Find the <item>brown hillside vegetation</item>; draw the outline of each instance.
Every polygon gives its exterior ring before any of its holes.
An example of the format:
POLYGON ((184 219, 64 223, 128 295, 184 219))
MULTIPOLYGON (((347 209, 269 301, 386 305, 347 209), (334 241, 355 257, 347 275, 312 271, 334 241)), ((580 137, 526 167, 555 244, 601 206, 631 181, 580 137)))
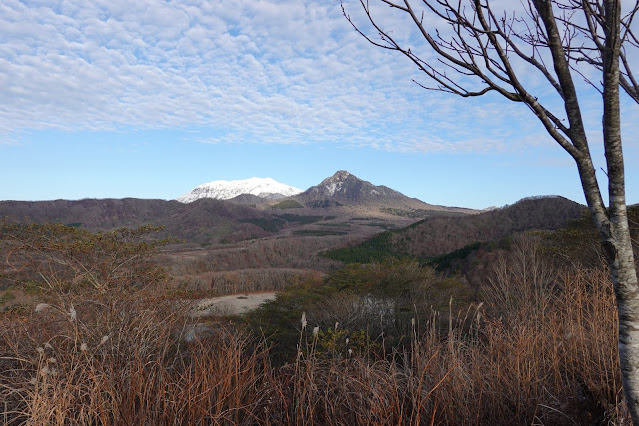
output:
POLYGON ((40 224, 49 223, 59 223, 84 228, 90 230, 111 230, 122 227, 135 227, 144 225, 163 226, 165 230, 158 234, 159 237, 171 237, 197 243, 216 243, 223 239, 233 242, 245 239, 265 237, 274 234, 251 222, 279 220, 268 212, 260 211, 250 207, 211 199, 203 199, 187 204, 173 201, 126 198, 124 199, 87 199, 75 201, 62 200, 33 202, 7 201, 0 202, 0 218, 10 218, 14 221, 40 224))
POLYGON ((497 241, 513 233, 531 230, 554 230, 565 226, 569 220, 578 218, 584 210, 584 206, 562 197, 536 197, 521 200, 514 204, 479 214, 451 218, 447 217, 433 217, 425 219, 406 228, 399 232, 393 233, 390 240, 394 248, 399 252, 419 257, 425 257, 434 256, 454 251, 474 242, 483 241, 497 241))
POLYGON ((194 271, 229 271, 250 268, 263 268, 263 269, 288 267, 305 268, 315 267, 319 269, 324 269, 322 262, 332 264, 326 260, 316 259, 314 255, 319 251, 346 241, 349 236, 329 236, 320 238, 310 237, 297 237, 293 236, 286 238, 276 238, 245 241, 235 244, 227 244, 214 246, 192 251, 171 251, 161 254, 160 258, 165 259, 177 268, 185 268, 194 271))
MULTIPOLYGON (((95 288, 70 276, 68 284, 38 291, 36 304, 0 315, 0 414, 3 424, 155 424, 317 425, 460 424, 627 424, 627 414, 619 396, 621 387, 616 349, 616 312, 607 271, 600 269, 556 269, 543 256, 534 240, 516 239, 509 251, 503 251, 484 285, 480 300, 457 311, 436 313, 424 309, 430 302, 422 298, 434 290, 452 287, 412 261, 352 267, 293 287, 264 308, 268 311, 292 302, 292 314, 274 316, 294 338, 291 346, 280 346, 281 362, 272 359, 268 336, 220 318, 196 325, 185 307, 163 294, 161 284, 139 289, 136 275, 124 275, 118 287, 95 288), (371 310, 347 309, 350 301, 359 300, 363 309, 372 302, 386 310, 380 336, 370 335, 362 321, 371 310), (330 325, 319 322, 320 315, 332 315, 330 325)), ((59 253, 76 249, 59 240, 59 253)), ((55 240, 56 234, 48 232, 46 238, 55 240)))
MULTIPOLYGON (((126 198, 122 199, 87 199, 74 201, 62 200, 29 202, 19 201, 0 201, 0 219, 5 218, 13 222, 42 224, 57 223, 94 231, 112 230, 123 227, 136 227, 144 225, 161 226, 165 229, 156 235, 160 238, 172 237, 182 241, 204 245, 223 243, 231 243, 277 235, 290 228, 296 228, 330 218, 345 222, 357 217, 379 218, 387 222, 390 227, 405 226, 427 215, 438 214, 448 214, 448 210, 401 210, 399 215, 382 211, 379 206, 335 206, 315 208, 289 208, 291 203, 296 207, 303 207, 298 203, 289 200, 273 202, 272 206, 266 202, 243 205, 235 200, 226 201, 210 199, 202 199, 186 204, 175 201, 126 198)), ((449 209, 460 215, 468 211, 461 209, 449 209)), ((421 207, 428 206, 420 202, 421 207)), ((239 196, 243 199, 252 197, 239 196)))

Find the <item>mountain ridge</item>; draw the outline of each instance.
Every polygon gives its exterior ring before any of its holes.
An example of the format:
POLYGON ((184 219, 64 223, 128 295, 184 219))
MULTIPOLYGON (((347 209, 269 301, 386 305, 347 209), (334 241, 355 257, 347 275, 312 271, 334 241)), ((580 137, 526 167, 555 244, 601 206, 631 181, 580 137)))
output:
POLYGON ((270 190, 294 193, 301 190, 288 186, 278 187, 279 183, 269 178, 255 178, 232 182, 230 187, 222 185, 214 195, 223 199, 201 196, 207 194, 207 184, 201 185, 202 191, 193 195, 194 200, 155 200, 131 198, 36 201, 0 201, 0 218, 6 217, 13 221, 32 223, 54 222, 99 231, 106 231, 122 227, 134 227, 147 224, 164 227, 162 235, 202 244, 260 238, 282 233, 291 234, 290 228, 305 226, 310 229, 294 231, 301 235, 326 235, 342 235, 344 227, 367 233, 366 223, 388 227, 405 226, 420 218, 436 215, 462 215, 475 212, 464 208, 434 206, 404 195, 385 186, 376 186, 342 170, 305 191, 283 198, 270 190), (328 224, 314 226, 310 224, 330 217, 342 222, 341 228, 328 224))
POLYGON ((345 207, 362 207, 374 208, 386 213, 404 215, 419 212, 446 212, 463 214, 476 212, 475 210, 456 207, 448 207, 429 204, 416 198, 409 197, 384 185, 375 185, 368 181, 359 178, 348 171, 340 170, 320 183, 291 198, 310 208, 345 207))
POLYGON ((273 215, 250 207, 228 202, 221 200, 203 199, 186 204, 173 200, 124 198, 122 199, 99 199, 32 201, 0 201, 0 217, 14 221, 28 223, 61 223, 68 226, 80 227, 94 231, 108 231, 123 227, 136 227, 144 225, 161 226, 165 228, 158 233, 159 237, 173 237, 191 242, 206 243, 224 238, 229 241, 237 241, 245 239, 266 237, 272 234, 251 222, 273 220, 273 215))
POLYGON ((241 195, 251 195, 270 200, 275 200, 284 198, 301 193, 301 189, 278 182, 271 178, 262 178, 252 177, 252 178, 241 180, 219 180, 206 183, 199 185, 190 191, 180 196, 176 200, 183 203, 189 203, 204 198, 209 198, 223 200, 227 200, 232 199, 241 195))
POLYGON ((578 218, 587 211, 587 207, 561 196, 538 196, 523 198, 513 204, 472 215, 466 215, 457 217, 443 216, 431 217, 421 220, 401 229, 377 235, 356 245, 339 248, 326 255, 331 259, 365 263, 373 259, 380 260, 388 256, 409 256, 422 259, 441 255, 455 251, 477 242, 497 241, 514 234, 533 230, 542 231, 555 230, 566 226, 570 221, 578 218))

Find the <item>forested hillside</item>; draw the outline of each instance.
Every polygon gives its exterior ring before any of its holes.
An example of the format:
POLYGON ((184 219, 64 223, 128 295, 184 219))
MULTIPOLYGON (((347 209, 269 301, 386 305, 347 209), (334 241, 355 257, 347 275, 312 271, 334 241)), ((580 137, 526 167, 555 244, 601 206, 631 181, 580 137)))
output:
POLYGON ((428 258, 452 252, 473 243, 485 241, 497 241, 513 233, 531 230, 551 230, 560 228, 581 215, 586 207, 562 197, 535 197, 522 200, 512 205, 478 214, 454 217, 437 216, 427 218, 400 230, 384 232, 356 246, 340 248, 324 254, 331 259, 349 262, 367 262, 371 260, 380 260, 387 256, 395 255, 428 258))
POLYGON ((317 222, 323 219, 323 215, 303 216, 283 213, 279 210, 261 210, 231 202, 211 199, 201 199, 188 204, 173 201, 126 198, 124 199, 87 199, 74 201, 62 200, 30 202, 14 201, 0 201, 0 217, 16 222, 41 224, 48 223, 57 223, 94 231, 112 230, 123 227, 136 227, 144 225, 160 226, 164 229, 157 233, 157 237, 163 238, 171 237, 178 240, 205 245, 223 242, 228 243, 271 236, 290 224, 317 222))

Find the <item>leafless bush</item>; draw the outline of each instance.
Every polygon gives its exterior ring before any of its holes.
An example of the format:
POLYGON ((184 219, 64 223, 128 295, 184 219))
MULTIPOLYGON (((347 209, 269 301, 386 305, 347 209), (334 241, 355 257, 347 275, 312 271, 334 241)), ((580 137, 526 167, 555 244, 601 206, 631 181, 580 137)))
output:
POLYGON ((544 313, 549 307, 549 303, 553 300, 559 282, 558 275, 551 262, 545 259, 541 247, 541 238, 531 235, 519 235, 514 238, 510 250, 498 254, 488 275, 488 281, 482 288, 482 298, 502 316, 510 318, 517 315, 529 315, 533 313, 544 313))

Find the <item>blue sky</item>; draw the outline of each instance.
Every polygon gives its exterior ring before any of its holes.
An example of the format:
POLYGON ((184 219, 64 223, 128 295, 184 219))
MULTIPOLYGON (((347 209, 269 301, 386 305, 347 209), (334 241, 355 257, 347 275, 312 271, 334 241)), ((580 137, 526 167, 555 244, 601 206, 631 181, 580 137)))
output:
MULTIPOLYGON (((0 10, 0 200, 28 200, 127 197, 172 199, 209 180, 267 177, 304 189, 343 169, 375 184, 385 185, 429 203, 477 208, 506 205, 526 196, 556 194, 584 202, 573 161, 550 138, 526 108, 491 95, 469 100, 422 89, 410 80, 428 83, 406 59, 369 45, 343 18, 339 1, 329 0, 180 0, 2 1, 0 10)), ((639 203, 639 107, 624 98, 623 111, 628 203, 639 203)), ((600 103, 596 93, 583 84, 582 102, 597 168, 605 166, 600 150, 600 103)), ((384 11, 385 26, 418 48, 420 44, 410 24, 384 11)), ((551 106, 557 106, 537 75, 522 70, 522 79, 551 106)), ((363 23, 357 2, 345 1, 348 12, 363 23)))

